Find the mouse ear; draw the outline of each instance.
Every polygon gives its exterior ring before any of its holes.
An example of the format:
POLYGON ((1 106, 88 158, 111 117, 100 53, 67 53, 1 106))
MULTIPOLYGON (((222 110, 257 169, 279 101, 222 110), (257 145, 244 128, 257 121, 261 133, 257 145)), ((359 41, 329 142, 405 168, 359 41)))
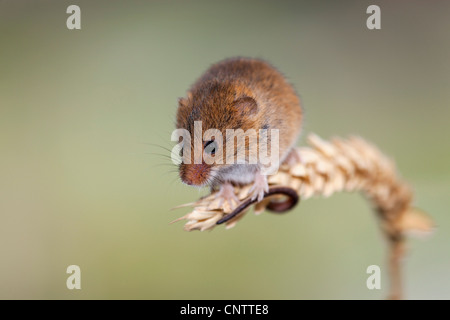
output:
POLYGON ((180 108, 185 108, 187 105, 187 99, 183 98, 179 98, 178 100, 178 104, 180 108))
POLYGON ((180 108, 186 108, 188 105, 189 100, 193 99, 192 98, 192 94, 189 90, 189 92, 187 92, 187 98, 181 97, 178 99, 178 103, 180 108))
POLYGON ((234 101, 234 105, 236 109, 243 113, 250 115, 255 114, 257 111, 258 107, 256 101, 252 98, 248 96, 243 96, 234 101))
POLYGON ((186 128, 185 125, 186 120, 189 114, 188 104, 188 100, 185 98, 179 98, 178 101, 178 107, 176 115, 176 124, 177 128, 186 128))

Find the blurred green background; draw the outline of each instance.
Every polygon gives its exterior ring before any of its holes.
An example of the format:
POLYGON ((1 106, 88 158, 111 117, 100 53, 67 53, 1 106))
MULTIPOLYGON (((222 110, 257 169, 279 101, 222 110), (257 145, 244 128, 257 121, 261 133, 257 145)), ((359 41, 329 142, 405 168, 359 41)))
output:
POLYGON ((176 168, 162 155, 168 153, 153 144, 169 149, 178 97, 183 96, 191 83, 214 61, 237 55, 265 58, 285 73, 301 95, 305 111, 304 135, 313 131, 325 138, 336 135, 358 134, 373 142, 395 159, 402 174, 414 187, 416 205, 430 213, 437 223, 437 233, 425 240, 411 239, 405 267, 405 293, 407 298, 450 298, 450 32, 450 2, 402 1, 11 1, 0 2, 0 298, 89 299, 95 298, 182 299, 380 299, 388 295, 385 244, 369 206, 359 194, 339 194, 327 199, 308 199, 287 215, 249 214, 231 231, 220 227, 211 232, 183 232, 182 223, 168 224, 188 210, 169 211, 171 207, 197 199, 204 192, 185 186, 177 179, 176 168), (366 289, 366 267, 373 264, 382 266, 382 291, 366 289), (66 267, 74 263, 82 267, 82 290, 66 289, 66 267), (66 8, 72 3, 81 6, 81 30, 66 29, 66 8), (381 30, 366 29, 366 9, 371 3, 381 6, 381 30))

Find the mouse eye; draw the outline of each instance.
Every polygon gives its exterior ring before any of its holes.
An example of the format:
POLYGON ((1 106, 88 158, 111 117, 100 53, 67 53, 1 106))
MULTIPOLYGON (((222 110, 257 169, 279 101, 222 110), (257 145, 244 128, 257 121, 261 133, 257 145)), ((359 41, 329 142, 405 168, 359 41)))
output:
POLYGON ((204 150, 207 154, 214 155, 217 149, 217 143, 213 140, 206 142, 204 149, 204 150))

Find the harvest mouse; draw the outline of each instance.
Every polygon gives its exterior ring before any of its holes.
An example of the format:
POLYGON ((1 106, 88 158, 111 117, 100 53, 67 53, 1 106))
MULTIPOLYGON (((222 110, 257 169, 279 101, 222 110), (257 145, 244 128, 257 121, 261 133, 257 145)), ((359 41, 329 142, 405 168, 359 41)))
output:
POLYGON ((244 132, 255 132, 260 139, 262 130, 278 130, 278 142, 269 134, 264 137, 269 147, 276 143, 280 163, 294 155, 290 153, 301 132, 302 111, 299 98, 294 89, 280 72, 268 63, 260 59, 244 58, 239 57, 224 60, 213 65, 192 85, 185 98, 180 98, 176 118, 176 127, 189 133, 192 138, 187 140, 189 145, 183 145, 183 160, 179 167, 180 178, 186 184, 199 187, 208 186, 218 191, 217 196, 223 201, 240 203, 234 192, 233 185, 254 183, 248 193, 252 198, 261 201, 268 190, 267 173, 263 164, 257 159, 256 163, 248 161, 248 157, 255 154, 255 144, 248 139, 230 151, 226 148, 236 140, 227 137, 227 129, 240 129, 244 132), (204 158, 194 160, 195 152, 204 156, 222 156, 225 160, 214 163, 207 162, 204 158), (209 129, 216 129, 222 134, 223 140, 216 136, 204 139, 203 134, 209 129), (235 159, 238 151, 245 151, 246 161, 237 162, 229 161, 235 159), (194 138, 196 122, 201 121, 200 138, 194 138), (186 147, 190 148, 190 155, 185 154, 186 147))

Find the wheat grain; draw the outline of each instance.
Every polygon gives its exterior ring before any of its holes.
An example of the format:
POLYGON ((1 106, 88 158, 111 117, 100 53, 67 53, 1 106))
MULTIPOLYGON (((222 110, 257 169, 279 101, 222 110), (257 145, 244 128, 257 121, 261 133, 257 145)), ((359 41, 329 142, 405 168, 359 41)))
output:
MULTIPOLYGON (((349 192, 360 191, 370 200, 376 211, 380 220, 380 225, 390 244, 391 299, 401 297, 400 282, 400 259, 404 250, 404 236, 407 231, 429 232, 432 228, 432 223, 430 218, 412 207, 413 194, 408 184, 399 177, 394 162, 379 151, 376 147, 359 137, 352 137, 348 139, 336 138, 326 141, 314 134, 310 134, 307 140, 310 147, 302 147, 294 149, 298 156, 296 161, 281 165, 277 173, 268 177, 269 186, 282 186, 294 189, 303 201, 317 195, 328 197, 337 192, 349 192)), ((232 212, 234 208, 225 201, 220 207, 214 192, 189 205, 193 207, 193 211, 174 221, 187 220, 184 229, 188 231, 197 230, 210 230, 214 228, 219 220, 232 212)), ((275 195, 254 205, 254 212, 259 214, 266 210, 271 202, 279 200, 284 197, 275 195)), ((241 201, 247 200, 248 185, 241 187, 235 187, 235 193, 241 201)), ((225 223, 227 228, 234 227, 250 208, 246 208, 243 212, 225 223)))

